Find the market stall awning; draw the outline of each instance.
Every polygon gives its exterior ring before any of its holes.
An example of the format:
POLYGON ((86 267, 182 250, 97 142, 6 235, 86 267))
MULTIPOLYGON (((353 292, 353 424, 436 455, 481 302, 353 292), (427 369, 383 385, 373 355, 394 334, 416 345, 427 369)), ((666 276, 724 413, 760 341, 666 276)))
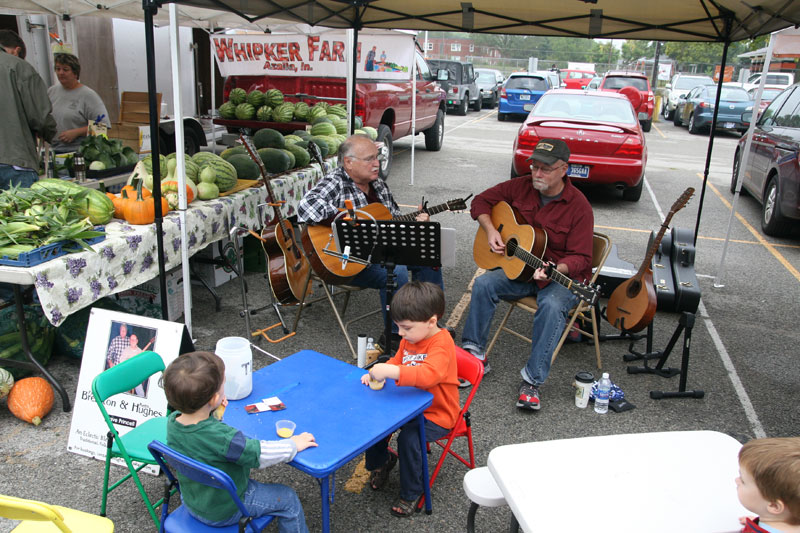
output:
POLYGON ((457 0, 405 0, 401 2, 391 0, 180 0, 182 5, 228 10, 254 22, 269 18, 279 19, 337 28, 393 28, 550 36, 655 40, 674 41, 735 41, 753 37, 800 24, 800 3, 795 0, 674 0, 670 2, 645 2, 630 0, 568 0, 561 2, 545 2, 541 0, 474 0, 468 3, 457 0))

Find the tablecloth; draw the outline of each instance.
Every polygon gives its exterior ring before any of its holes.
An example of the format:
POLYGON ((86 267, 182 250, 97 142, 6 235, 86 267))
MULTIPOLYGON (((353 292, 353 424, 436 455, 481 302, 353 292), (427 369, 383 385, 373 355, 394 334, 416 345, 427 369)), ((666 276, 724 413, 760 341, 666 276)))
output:
MULTIPOLYGON (((106 239, 94 245, 94 251, 84 251, 65 255, 29 268, 38 297, 46 316, 52 324, 58 326, 66 317, 105 296, 128 289, 159 276, 156 230, 155 224, 136 226, 115 219, 105 226, 106 239)), ((194 254, 209 244, 228 236, 230 228, 239 226, 254 230, 260 229, 263 225, 259 217, 258 205, 265 203, 267 195, 264 187, 256 187, 210 201, 191 203, 186 212, 186 218, 189 255, 194 254)), ((284 217, 294 216, 299 200, 324 174, 317 163, 304 169, 270 180, 277 201, 283 201, 281 208, 284 217)), ((168 271, 181 263, 181 236, 179 212, 169 212, 162 221, 165 267, 168 271)), ((335 158, 325 161, 325 173, 335 167, 335 158)))

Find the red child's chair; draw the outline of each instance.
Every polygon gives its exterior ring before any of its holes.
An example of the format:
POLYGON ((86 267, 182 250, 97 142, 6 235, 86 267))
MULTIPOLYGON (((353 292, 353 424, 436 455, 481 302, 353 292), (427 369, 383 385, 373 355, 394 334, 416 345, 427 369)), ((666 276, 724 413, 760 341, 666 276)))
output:
MULTIPOLYGON (((482 380, 484 373, 484 365, 481 361, 468 352, 456 346, 457 370, 458 377, 469 381, 472 386, 461 410, 455 426, 446 436, 434 442, 444 449, 430 478, 429 485, 433 487, 434 482, 448 454, 453 456, 470 469, 475 469, 475 464, 472 432, 469 409, 474 396, 482 380), (452 444, 457 437, 467 437, 469 453, 469 460, 467 460, 452 449, 452 444)), ((420 499, 417 509, 421 509, 424 504, 424 494, 420 499)), ((430 443, 428 443, 428 451, 430 451, 430 443)))

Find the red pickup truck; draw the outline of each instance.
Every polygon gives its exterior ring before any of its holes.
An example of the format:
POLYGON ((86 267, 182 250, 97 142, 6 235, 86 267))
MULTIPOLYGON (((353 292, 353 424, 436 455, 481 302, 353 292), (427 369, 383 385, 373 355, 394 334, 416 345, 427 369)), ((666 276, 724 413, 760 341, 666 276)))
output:
MULTIPOLYGON (((378 130, 377 141, 384 144, 380 175, 384 180, 388 177, 392 161, 392 148, 394 140, 411 134, 412 105, 410 97, 411 81, 368 80, 356 79, 355 112, 366 126, 370 126, 378 130)), ((311 105, 320 100, 330 103, 344 103, 346 99, 346 79, 342 77, 264 76, 230 76, 226 79, 223 100, 227 101, 229 92, 234 88, 239 87, 249 91, 256 89, 263 91, 272 88, 280 90, 289 102, 306 101, 311 105)), ((417 68, 416 133, 424 133, 426 150, 439 151, 443 144, 445 108, 445 93, 437 83, 436 73, 432 71, 422 55, 415 51, 417 68)))

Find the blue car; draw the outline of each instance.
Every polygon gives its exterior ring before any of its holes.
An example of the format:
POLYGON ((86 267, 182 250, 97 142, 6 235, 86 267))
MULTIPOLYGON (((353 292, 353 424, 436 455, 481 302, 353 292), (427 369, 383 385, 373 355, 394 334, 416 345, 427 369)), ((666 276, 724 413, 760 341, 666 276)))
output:
POLYGON ((509 114, 527 116, 529 112, 544 93, 552 88, 549 81, 542 74, 526 73, 511 73, 500 92, 500 97, 497 116, 499 121, 504 121, 509 114))
MULTIPOLYGON (((701 85, 694 88, 685 96, 680 96, 677 103, 673 117, 673 121, 676 126, 687 125, 690 133, 695 134, 709 130, 712 122, 717 90, 717 86, 711 85, 701 85)), ((753 110, 753 102, 749 94, 742 88, 737 87, 723 86, 720 98, 717 126, 718 130, 738 131, 743 134, 747 129, 748 125, 742 121, 742 113, 753 110)))

